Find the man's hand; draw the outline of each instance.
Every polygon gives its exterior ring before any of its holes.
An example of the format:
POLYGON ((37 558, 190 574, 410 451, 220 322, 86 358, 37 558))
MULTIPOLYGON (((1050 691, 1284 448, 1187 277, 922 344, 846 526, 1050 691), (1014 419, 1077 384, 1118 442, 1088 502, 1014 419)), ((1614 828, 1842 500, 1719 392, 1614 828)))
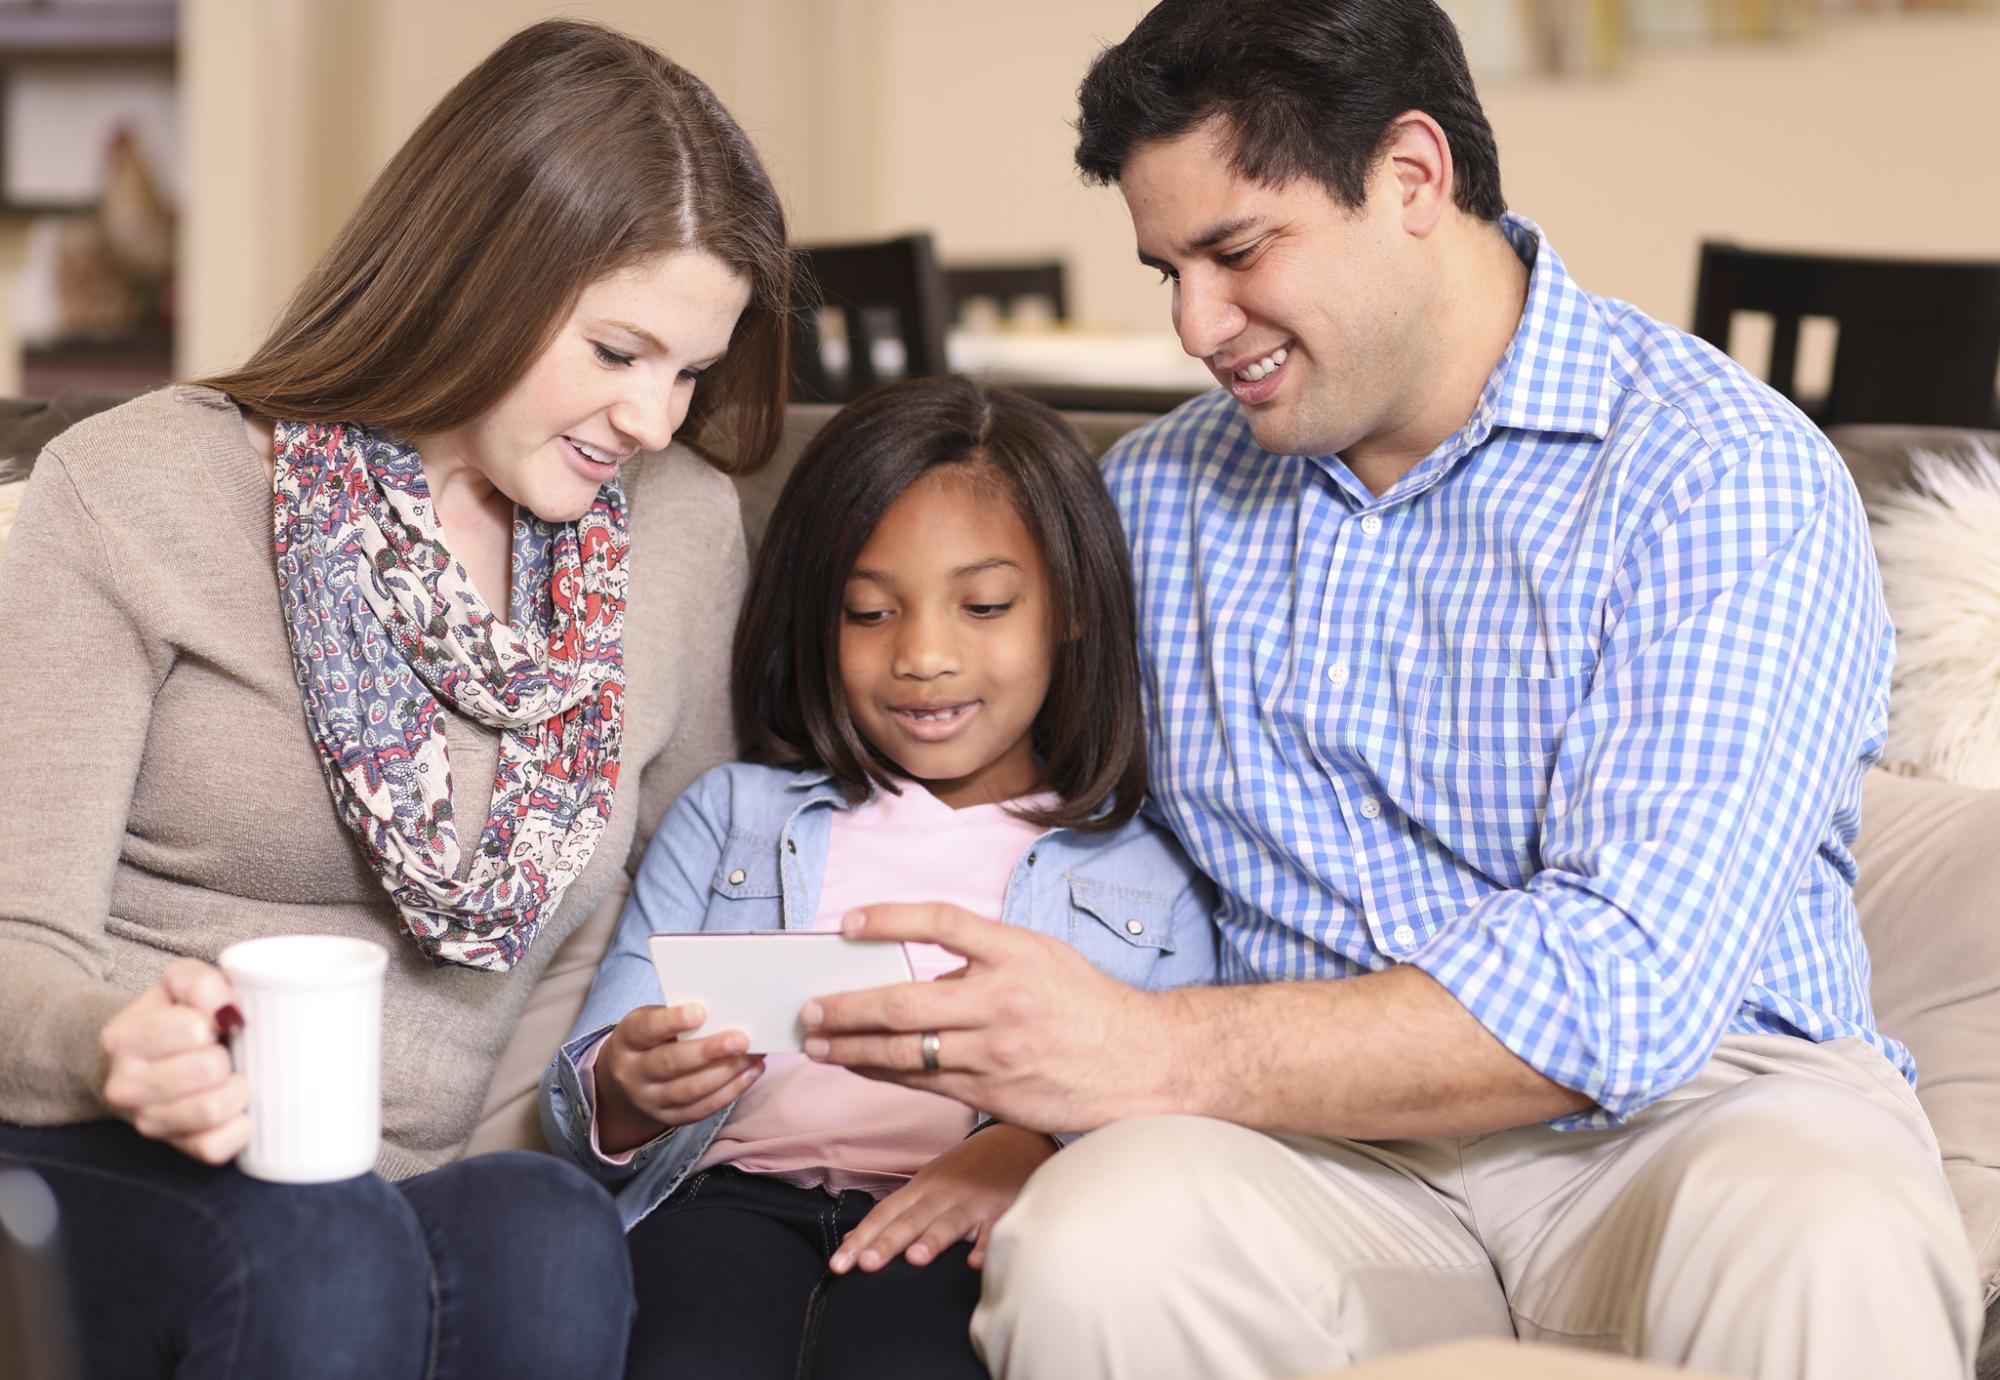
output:
POLYGON ((746 1036, 733 1030, 697 1039, 681 1040, 682 1033, 699 1027, 707 1017, 699 1004, 643 1006, 629 1012, 605 1039, 595 1064, 595 1091, 599 1147, 610 1153, 620 1153, 651 1141, 663 1128, 693 1123, 728 1105, 751 1086, 764 1068, 764 1057, 745 1054, 746 1036))
POLYGON ((993 1223, 1012 1205, 1031 1174, 1056 1151, 1048 1137, 1010 1125, 994 1125, 972 1135, 925 1166, 906 1185, 883 1198, 843 1240, 829 1262, 834 1274, 843 1274, 857 1265, 865 1272, 877 1271, 903 1253, 912 1265, 924 1266, 957 1241, 972 1238, 974 1243, 967 1261, 974 1270, 983 1266, 993 1223))
POLYGON ((1174 1111, 1167 1083, 1175 1024, 1164 1009, 1173 994, 1146 995, 1101 973, 1072 948, 1054 939, 936 904, 872 907, 843 917, 843 933, 868 940, 934 942, 969 960, 955 981, 905 984, 821 998, 803 1008, 808 1056, 881 1079, 942 1093, 1014 1125, 1038 1131, 1088 1131, 1115 1119, 1174 1111), (927 1031, 938 1035, 936 1073, 924 1068, 923 1039, 927 1031))

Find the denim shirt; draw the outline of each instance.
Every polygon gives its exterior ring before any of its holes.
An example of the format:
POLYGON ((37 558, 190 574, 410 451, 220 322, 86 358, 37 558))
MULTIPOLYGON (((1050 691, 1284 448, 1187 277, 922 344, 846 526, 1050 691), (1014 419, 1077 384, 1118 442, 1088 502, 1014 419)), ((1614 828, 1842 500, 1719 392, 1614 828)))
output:
MULTIPOLYGON (((645 941, 654 933, 806 930, 816 913, 833 811, 848 807, 827 775, 739 763, 719 767, 702 776, 675 805, 646 851, 637 879, 576 1026, 542 1078, 539 1101, 545 1137, 614 1192, 627 1229, 685 1184, 734 1106, 669 1131, 639 1149, 626 1164, 612 1164, 590 1148, 591 1099, 582 1087, 577 1063, 628 1011, 663 999, 645 941)), ((1137 816, 1115 832, 1098 834, 1058 828, 1040 835, 1017 863, 1005 889, 1001 921, 1064 940, 1109 976, 1149 991, 1213 981, 1218 967, 1215 890, 1160 825, 1137 816)))

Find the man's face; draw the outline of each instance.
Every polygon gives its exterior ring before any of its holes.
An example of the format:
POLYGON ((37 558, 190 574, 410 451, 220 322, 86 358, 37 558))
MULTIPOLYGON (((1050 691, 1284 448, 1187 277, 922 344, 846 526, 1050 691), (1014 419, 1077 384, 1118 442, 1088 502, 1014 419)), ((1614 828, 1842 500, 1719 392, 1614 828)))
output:
POLYGON ((1414 242, 1404 231, 1394 175, 1379 168, 1365 205, 1350 211, 1310 179, 1272 188, 1235 174, 1213 125, 1173 139, 1142 145, 1125 161, 1119 183, 1132 217, 1141 261, 1171 279, 1173 324, 1187 353, 1203 360, 1243 407, 1257 442, 1272 453, 1328 455, 1394 430, 1421 388, 1423 297, 1414 242))

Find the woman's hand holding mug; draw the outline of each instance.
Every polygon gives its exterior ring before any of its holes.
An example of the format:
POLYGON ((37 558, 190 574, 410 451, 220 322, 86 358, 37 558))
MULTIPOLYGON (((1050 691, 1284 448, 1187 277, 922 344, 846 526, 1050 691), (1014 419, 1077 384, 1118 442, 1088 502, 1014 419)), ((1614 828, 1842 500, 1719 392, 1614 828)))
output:
POLYGON ((185 957, 168 966, 159 981, 114 1015, 101 1032, 100 1043, 110 1063, 102 1094, 107 1105, 147 1137, 161 1140, 199 1161, 217 1166, 231 1161, 250 1140, 247 1080, 235 1071, 224 1040, 231 1026, 240 1022, 229 983, 218 968, 185 957))

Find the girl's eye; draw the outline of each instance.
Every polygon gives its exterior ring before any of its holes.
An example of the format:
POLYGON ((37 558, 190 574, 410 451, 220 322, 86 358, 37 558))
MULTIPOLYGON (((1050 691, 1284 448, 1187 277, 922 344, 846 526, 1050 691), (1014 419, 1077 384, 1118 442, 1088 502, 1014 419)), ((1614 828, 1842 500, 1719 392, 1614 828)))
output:
POLYGON ((1007 612, 1013 605, 1011 601, 1004 603, 976 604, 970 604, 966 606, 969 612, 975 617, 984 618, 996 617, 1007 612))
POLYGON ((593 348, 600 362, 610 367, 623 367, 631 365, 634 361, 634 356, 614 351, 602 344, 594 344, 593 348))
POLYGON ((888 617, 887 610, 847 609, 843 611, 848 622, 862 626, 874 626, 888 617))

